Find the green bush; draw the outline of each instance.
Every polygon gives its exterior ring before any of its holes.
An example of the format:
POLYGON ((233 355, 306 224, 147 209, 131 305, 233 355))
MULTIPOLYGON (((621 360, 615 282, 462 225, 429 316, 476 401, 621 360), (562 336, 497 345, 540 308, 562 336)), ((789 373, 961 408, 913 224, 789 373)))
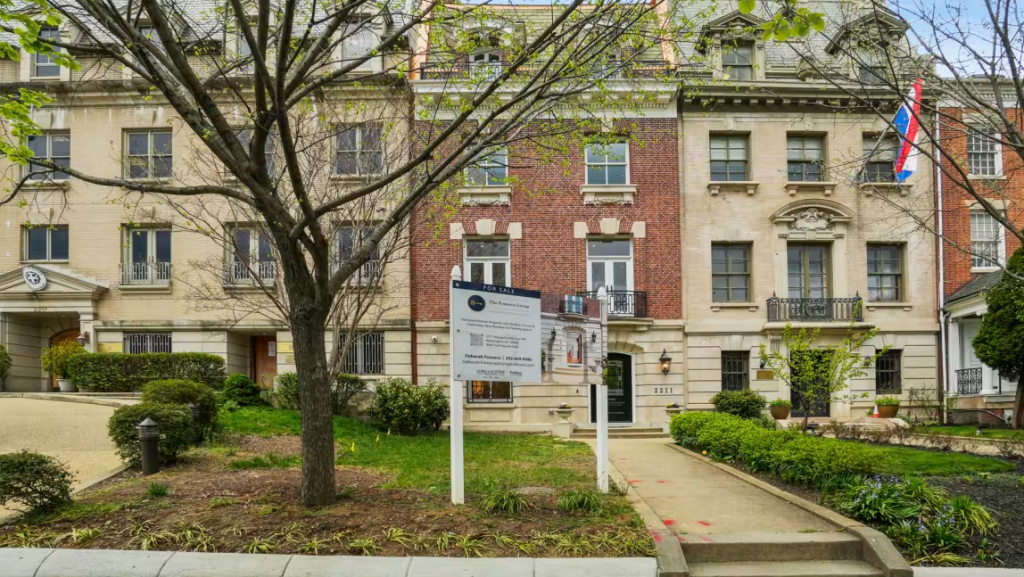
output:
POLYGON ((297 374, 294 372, 284 372, 277 375, 275 379, 275 395, 281 408, 297 410, 299 407, 299 383, 297 374))
POLYGON ((137 354, 115 353, 83 353, 70 358, 67 364, 68 376, 76 386, 83 390, 101 392, 119 392, 140 390, 147 383, 154 380, 181 379, 202 383, 213 388, 218 388, 223 384, 225 376, 223 358, 217 355, 202 353, 155 353, 137 354))
POLYGON ((785 481, 818 487, 834 478, 856 475, 860 476, 872 474, 886 465, 884 456, 870 447, 857 443, 810 436, 800 436, 782 445, 772 452, 775 473, 785 481))
POLYGON ((133 465, 140 464, 140 448, 136 426, 146 418, 150 418, 158 424, 160 434, 159 449, 161 461, 167 463, 175 461, 178 455, 194 443, 196 436, 192 422, 190 409, 182 405, 150 403, 143 402, 135 405, 127 405, 116 409, 108 423, 108 433, 115 446, 115 450, 121 459, 133 465))
POLYGON ((264 404, 261 395, 262 389, 246 375, 242 374, 232 374, 225 379, 223 389, 223 397, 225 401, 233 401, 239 406, 258 406, 264 404))
POLYGON ((203 384, 185 380, 174 379, 152 381, 144 386, 141 398, 142 403, 186 405, 193 403, 199 408, 199 426, 203 433, 203 438, 207 438, 216 429, 217 411, 217 400, 213 389, 203 384))
POLYGON ((0 345, 0 381, 2 381, 8 377, 10 369, 12 365, 12 359, 6 348, 2 345, 0 345))
POLYGON ((763 411, 767 400, 755 391, 747 390, 740 391, 722 391, 716 394, 711 400, 717 411, 738 416, 747 419, 759 419, 763 411))
POLYGON ((722 415, 729 417, 712 421, 700 430, 697 436, 697 447, 703 451, 707 451, 710 457, 719 460, 731 460, 738 457, 741 444, 744 439, 749 436, 762 434, 767 431, 758 422, 744 419, 730 415, 722 415))
POLYGON ((721 415, 712 412, 696 411, 677 414, 673 416, 670 421, 670 435, 680 445, 691 448, 696 448, 693 445, 700 430, 708 423, 721 417, 721 415))
POLYGON ((741 441, 739 449, 739 459, 750 469, 756 472, 773 472, 775 463, 773 453, 783 445, 799 437, 800 433, 794 430, 784 431, 766 431, 762 434, 753 434, 745 436, 741 441))
POLYGON ((40 357, 42 368, 57 378, 61 379, 68 378, 68 363, 72 357, 85 353, 83 346, 74 340, 66 340, 49 347, 42 349, 40 357))
POLYGON ((50 509, 71 500, 71 487, 73 476, 65 465, 48 456, 24 450, 20 452, 0 454, 0 506, 5 506, 12 501, 33 509, 50 509))
POLYGON ((427 430, 437 430, 449 415, 448 401, 441 388, 432 383, 425 386, 416 386, 404 379, 392 378, 378 385, 370 410, 370 416, 394 433, 408 435, 427 430))
MULTIPOLYGON (((349 403, 354 395, 367 389, 366 383, 356 375, 339 374, 332 388, 332 410, 334 414, 341 415, 345 414, 349 403)), ((294 372, 286 372, 277 375, 275 389, 279 404, 282 408, 293 409, 299 409, 299 395, 300 389, 298 375, 294 372)))

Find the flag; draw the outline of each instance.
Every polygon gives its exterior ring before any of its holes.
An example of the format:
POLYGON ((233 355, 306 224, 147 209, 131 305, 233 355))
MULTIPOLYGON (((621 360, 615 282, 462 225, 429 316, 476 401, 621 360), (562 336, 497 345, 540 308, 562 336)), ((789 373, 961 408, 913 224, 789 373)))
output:
POLYGON ((916 172, 918 152, 916 146, 918 138, 920 109, 921 105, 923 80, 918 78, 912 86, 910 92, 897 112, 893 120, 893 124, 900 137, 900 145, 895 161, 894 169, 897 182, 903 182, 916 172))

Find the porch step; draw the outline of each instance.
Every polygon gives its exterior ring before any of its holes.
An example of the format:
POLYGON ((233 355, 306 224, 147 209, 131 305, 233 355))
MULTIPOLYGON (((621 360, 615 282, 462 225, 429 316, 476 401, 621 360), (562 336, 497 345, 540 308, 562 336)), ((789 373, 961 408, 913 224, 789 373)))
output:
POLYGON ((713 563, 695 563, 689 565, 691 577, 882 577, 886 574, 881 570, 863 561, 793 561, 789 562, 735 562, 713 563))
MULTIPOLYGON (((651 438, 667 438, 668 436, 662 428, 654 427, 609 427, 609 438, 626 439, 651 438)), ((594 427, 577 427, 572 434, 572 438, 589 439, 596 438, 598 430, 594 427)))
POLYGON ((849 561, 862 559, 863 544, 858 537, 846 533, 832 532, 791 533, 743 532, 739 533, 699 535, 684 535, 680 540, 684 555, 689 563, 758 562, 837 561, 849 561))

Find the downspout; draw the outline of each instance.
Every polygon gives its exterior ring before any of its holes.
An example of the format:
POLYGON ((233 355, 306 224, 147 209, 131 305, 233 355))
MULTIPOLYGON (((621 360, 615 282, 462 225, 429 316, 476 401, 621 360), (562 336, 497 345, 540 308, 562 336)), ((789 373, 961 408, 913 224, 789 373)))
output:
POLYGON ((938 269, 937 297, 940 326, 940 346, 939 355, 941 362, 939 367, 941 376, 940 378, 943 390, 944 396, 948 396, 950 390, 949 385, 949 369, 947 334, 948 315, 944 314, 944 289, 945 285, 944 262, 944 231, 942 177, 941 165, 943 158, 941 147, 934 143, 940 141, 940 115, 937 107, 935 114, 935 138, 932 144, 935 146, 938 163, 934 168, 937 195, 938 231, 937 245, 938 249, 938 269))

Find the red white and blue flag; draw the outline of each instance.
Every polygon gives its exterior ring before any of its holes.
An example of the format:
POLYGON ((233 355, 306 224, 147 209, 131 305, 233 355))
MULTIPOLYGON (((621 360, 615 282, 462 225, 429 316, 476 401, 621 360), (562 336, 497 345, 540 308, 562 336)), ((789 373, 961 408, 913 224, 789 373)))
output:
POLYGON ((914 83, 908 95, 893 119, 893 123, 900 137, 900 145, 895 161, 895 172, 897 182, 903 182, 917 170, 918 152, 917 145, 919 130, 919 121, 921 105, 923 80, 919 78, 914 83))

